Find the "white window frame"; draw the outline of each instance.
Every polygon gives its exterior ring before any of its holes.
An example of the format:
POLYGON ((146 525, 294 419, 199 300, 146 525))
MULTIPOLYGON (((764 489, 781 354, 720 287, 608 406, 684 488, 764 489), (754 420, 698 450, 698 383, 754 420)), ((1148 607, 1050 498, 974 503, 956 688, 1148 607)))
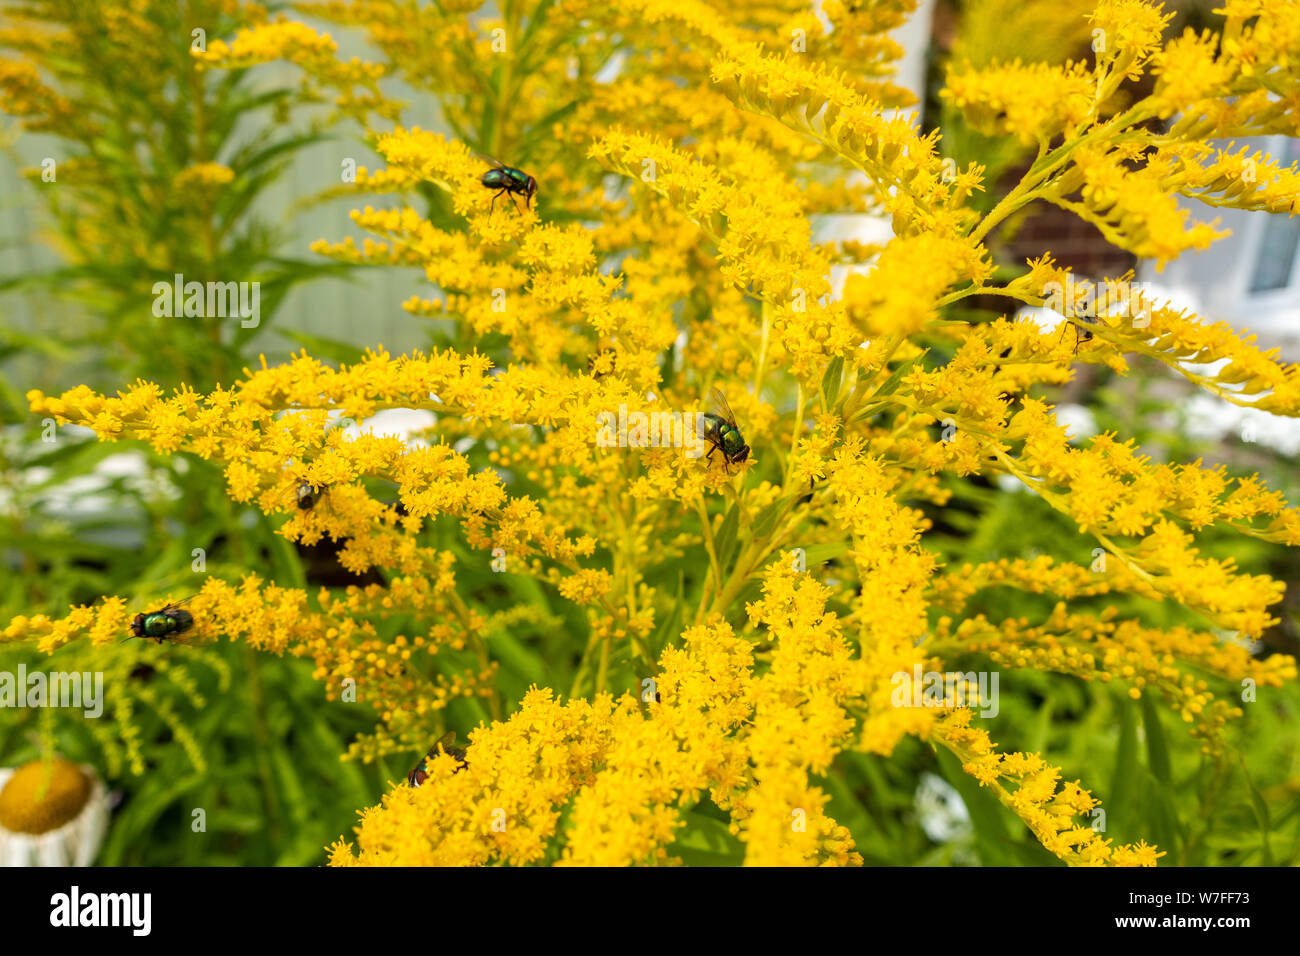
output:
MULTIPOLYGON (((1288 216, 1284 213, 1257 213, 1249 216, 1243 243, 1241 267, 1238 271, 1238 293, 1242 302, 1249 308, 1257 308, 1267 312, 1283 311, 1300 307, 1300 242, 1293 259, 1287 284, 1278 288, 1253 292, 1250 287, 1259 264, 1260 254, 1270 216, 1288 216)), ((1294 141, 1284 136, 1272 136, 1262 140, 1259 145, 1280 164, 1287 165, 1288 154, 1294 141)))

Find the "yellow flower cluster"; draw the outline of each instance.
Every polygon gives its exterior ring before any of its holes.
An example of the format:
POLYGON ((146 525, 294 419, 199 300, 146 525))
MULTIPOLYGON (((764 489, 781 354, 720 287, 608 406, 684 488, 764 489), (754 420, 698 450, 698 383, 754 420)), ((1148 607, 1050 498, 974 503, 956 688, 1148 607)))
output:
POLYGON ((1030 627, 1013 618, 994 625, 981 615, 965 618, 955 625, 950 617, 941 617, 928 650, 941 655, 963 652, 985 655, 1000 665, 1072 674, 1083 679, 1127 684, 1129 697, 1138 700, 1146 689, 1156 689, 1196 736, 1202 738, 1203 751, 1213 754, 1222 748, 1222 732, 1227 719, 1242 716, 1242 710, 1214 696, 1200 672, 1206 672, 1242 684, 1247 681, 1261 687, 1279 687, 1298 676, 1294 660, 1283 656, 1256 662, 1241 645, 1226 644, 1209 632, 1180 628, 1164 630, 1145 628, 1132 620, 1118 620, 1111 609, 1097 615, 1068 613, 1064 604, 1059 602, 1043 625, 1030 627))
MULTIPOLYGON (((331 699, 350 693, 375 706, 379 729, 353 743, 352 757, 421 752, 447 727, 449 706, 480 702, 492 716, 469 733, 467 763, 435 755, 421 787, 395 786, 330 853, 334 864, 631 864, 675 862, 693 850, 678 840, 708 824, 751 865, 860 864, 862 854, 819 781, 850 753, 890 756, 908 736, 948 749, 1053 853, 1070 864, 1154 865, 1159 853, 1145 842, 1117 847, 1082 822, 1098 801, 1037 754, 1003 753, 972 722, 976 701, 900 706, 900 676, 991 666, 1121 684, 1132 697, 1153 689, 1217 755, 1240 680, 1271 689, 1297 676, 1290 657, 1255 658, 1211 627, 1247 641, 1270 627, 1283 585, 1214 555, 1203 531, 1226 528, 1273 544, 1300 545, 1300 517, 1259 479, 1193 464, 1161 463, 1112 433, 1073 443, 1040 389, 1069 382, 1079 361, 1127 374, 1127 355, 1150 356, 1218 396, 1278 414, 1300 416, 1298 373, 1226 326, 1181 313, 1071 315, 1079 341, 1009 318, 983 322, 954 306, 978 295, 1043 306, 1051 284, 1075 281, 1047 255, 1016 268, 995 268, 993 232, 1038 200, 1076 211, 1121 247, 1162 262, 1221 234, 1181 211, 1178 194, 1233 208, 1296 212, 1296 171, 1210 143, 1229 135, 1287 129, 1297 114, 1294 4, 1229 1, 1221 47, 1197 36, 1161 43, 1167 15, 1146 0, 1103 0, 1088 22, 1105 37, 1093 64, 989 63, 955 69, 944 95, 977 128, 1039 150, 1024 176, 982 217, 969 200, 984 184, 979 166, 957 169, 907 116, 884 112, 905 99, 886 79, 898 49, 884 36, 914 4, 826 4, 833 31, 786 3, 733 10, 692 0, 512 5, 499 22, 476 19, 477 5, 366 1, 306 8, 367 32, 389 62, 339 64, 333 40, 300 23, 267 22, 194 56, 207 69, 289 59, 363 123, 392 118, 371 140, 387 167, 360 171, 352 192, 393 198, 352 214, 368 238, 320 240, 314 251, 347 262, 418 270, 433 288, 405 303, 413 318, 453 329, 444 347, 394 356, 379 347, 336 369, 303 354, 204 393, 138 382, 111 397, 86 388, 27 395, 32 412, 92 428, 102 440, 134 440, 220 462, 231 498, 277 518, 281 536, 307 545, 331 538, 346 571, 382 570, 386 583, 311 594, 248 577, 238 586, 213 579, 189 603, 197 645, 225 635, 269 652, 309 656, 331 699), (944 505, 970 474, 1017 483, 1077 529, 1077 561, 1046 558, 944 566, 923 504, 944 505), (548 683, 573 662, 572 684, 504 697, 499 678, 528 626, 546 630, 548 683), (693 416, 716 385, 735 413, 705 419, 700 458, 682 441, 630 442, 632 417, 693 416), (887 214, 896 234, 886 243, 816 242, 813 216, 845 207, 887 214), (450 137, 407 125, 376 84, 390 73, 438 95, 450 137), (424 443, 341 426, 387 409, 422 409, 436 417, 424 443), (977 593, 997 587, 1053 598, 1039 620, 966 612, 977 593), (485 154, 525 165, 541 185, 527 203, 483 185, 485 154), (525 586, 467 584, 499 557, 525 586), (865 265, 835 296, 832 268, 865 265), (743 434, 744 454, 725 444, 723 425, 743 434), (595 79, 617 53, 618 76, 595 79)), ((115 597, 60 618, 16 618, 3 636, 53 650, 81 636, 103 646, 125 633, 134 610, 115 597)), ((187 175, 216 182, 210 165, 187 175)))
POLYGON ((1087 815, 1098 803, 1078 782, 1061 783, 1059 769, 1048 764, 1038 754, 996 753, 986 731, 970 727, 970 711, 962 711, 945 719, 936 731, 938 740, 963 762, 963 769, 991 789, 1000 801, 1019 815, 1046 849, 1072 865, 1103 866, 1154 866, 1162 853, 1142 841, 1133 845, 1112 846, 1113 841, 1102 838, 1095 829, 1075 818, 1087 815), (1014 782, 1015 788, 1009 790, 1003 781, 1014 782))
MULTIPOLYGON (((717 807, 729 810, 748 865, 860 864, 848 832, 824 814, 826 797, 807 777, 827 771, 837 751, 853 741, 857 715, 872 707, 873 668, 854 655, 834 614, 825 611, 826 587, 778 563, 765 577, 763 599, 750 608, 751 619, 767 628, 775 647, 761 670, 750 644, 720 622, 686 630, 682 648, 666 649, 653 697, 579 700, 561 706, 547 691, 532 690, 511 719, 473 732, 467 767, 459 771, 451 757, 434 758, 430 777, 418 789, 398 788, 362 816, 357 846, 342 841, 333 848, 333 863, 376 865, 465 865, 491 862, 528 863, 544 859, 563 804, 571 799, 563 865, 610 865, 672 861, 671 846, 683 813, 705 789, 717 807)), ((920 710, 929 735, 961 757, 968 771, 995 790, 1053 852, 1072 862, 1151 865, 1156 853, 1144 844, 1114 848, 1071 818, 1088 813, 1098 802, 1075 785, 1055 790, 1059 772, 1034 755, 995 753, 985 733, 969 728, 969 711, 920 710), (1015 792, 1003 790, 1001 779, 1017 779, 1015 792)))
POLYGON ((190 166, 181 172, 176 179, 178 187, 190 189, 197 188, 213 188, 222 186, 233 181, 235 177, 234 171, 228 167, 214 162, 207 162, 190 166))
POLYGON ((1015 62, 951 74, 943 95, 963 111, 975 128, 990 135, 1013 136, 1024 143, 1034 145, 1048 142, 1058 135, 1072 135, 1089 119, 1094 106, 1094 81, 1084 63, 1074 63, 1059 67, 1041 63, 1024 64, 1015 62))
POLYGON ((239 69, 279 59, 289 60, 301 68, 312 83, 309 92, 332 87, 341 91, 336 98, 336 104, 342 112, 355 116, 364 116, 372 111, 389 118, 395 114, 392 105, 380 92, 378 82, 387 72, 382 65, 364 62, 355 57, 346 62, 336 59, 337 43, 327 34, 320 34, 306 25, 291 21, 278 20, 239 30, 231 43, 216 38, 206 49, 194 49, 193 54, 197 63, 206 67, 218 66, 229 69, 239 69))

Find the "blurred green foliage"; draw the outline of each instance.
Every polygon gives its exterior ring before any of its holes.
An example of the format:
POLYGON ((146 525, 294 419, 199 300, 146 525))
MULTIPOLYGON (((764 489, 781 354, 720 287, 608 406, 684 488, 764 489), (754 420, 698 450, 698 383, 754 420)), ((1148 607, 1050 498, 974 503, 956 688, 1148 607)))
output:
MULTIPOLYGON (((22 201, 43 211, 39 224, 59 260, 53 269, 0 277, 0 319, 23 297, 37 306, 31 327, 0 326, 0 505, 0 615, 59 613, 107 594, 127 594, 141 608, 161 595, 198 589, 195 554, 202 554, 207 573, 235 579, 250 568, 284 583, 307 583, 303 561, 262 514, 229 501, 220 469, 190 454, 163 458, 139 443, 99 443, 85 431, 31 420, 22 394, 32 386, 55 390, 81 383, 112 390, 143 377, 166 389, 231 382, 292 286, 344 267, 286 256, 287 230, 267 221, 259 201, 299 152, 326 135, 322 123, 289 123, 301 93, 288 86, 253 84, 244 71, 202 72, 189 52, 197 30, 224 37, 260 15, 255 6, 208 0, 106 4, 39 0, 1 4, 3 55, 30 56, 41 65, 40 88, 27 100, 8 89, 3 106, 54 160, 52 182, 40 167, 27 170, 28 184, 6 183, 6 207, 22 201), (180 274, 188 281, 259 282, 261 322, 155 317, 153 284, 180 274)), ((108 703, 102 719, 85 720, 77 710, 7 710, 0 721, 0 765, 12 766, 52 750, 97 767, 121 801, 99 861, 103 864, 314 864, 323 858, 323 847, 351 826, 356 808, 375 802, 387 779, 402 779, 407 768, 341 764, 348 739, 374 719, 362 705, 327 704, 305 661, 256 656, 243 647, 222 644, 201 651, 128 642, 97 651, 80 644, 47 657, 0 646, 0 668, 105 672, 108 703), (206 832, 194 830, 196 808, 206 811, 206 832)), ((18 164, 18 122, 0 138, 18 164)))

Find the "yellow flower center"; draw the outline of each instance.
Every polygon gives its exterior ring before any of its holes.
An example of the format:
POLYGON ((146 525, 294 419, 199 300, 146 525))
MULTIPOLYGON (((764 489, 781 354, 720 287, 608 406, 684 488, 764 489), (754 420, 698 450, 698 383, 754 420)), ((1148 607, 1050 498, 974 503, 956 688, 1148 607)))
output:
POLYGON ((0 792, 0 825, 9 831, 36 834, 44 833, 62 826, 76 817, 89 800, 92 782, 76 765, 61 758, 50 761, 33 761, 18 769, 0 792))

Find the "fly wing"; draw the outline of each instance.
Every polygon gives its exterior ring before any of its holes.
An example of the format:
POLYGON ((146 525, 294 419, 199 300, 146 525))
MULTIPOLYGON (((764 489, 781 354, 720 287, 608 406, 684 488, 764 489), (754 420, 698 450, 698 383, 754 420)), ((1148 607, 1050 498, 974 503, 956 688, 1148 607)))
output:
POLYGON ((711 398, 714 412, 724 419, 733 428, 737 428, 735 417, 730 407, 724 394, 716 385, 711 391, 711 398))
POLYGON ((434 746, 435 753, 440 749, 445 752, 456 742, 456 731, 449 731, 436 742, 434 746))

